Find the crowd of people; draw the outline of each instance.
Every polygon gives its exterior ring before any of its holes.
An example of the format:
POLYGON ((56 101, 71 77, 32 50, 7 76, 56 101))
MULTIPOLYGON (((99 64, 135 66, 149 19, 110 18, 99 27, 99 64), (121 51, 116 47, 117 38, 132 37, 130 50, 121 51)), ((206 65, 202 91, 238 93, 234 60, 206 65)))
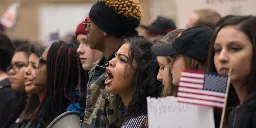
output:
MULTIPOLYGON (((148 128, 147 97, 156 97, 177 96, 182 70, 199 70, 205 72, 214 72, 227 77, 231 68, 232 70, 230 81, 231 85, 228 94, 226 116, 223 128, 256 128, 256 87, 255 82, 256 70, 255 66, 256 62, 256 16, 249 15, 247 16, 229 15, 221 17, 219 13, 211 9, 196 9, 186 23, 187 28, 177 28, 174 21, 162 16, 157 16, 147 25, 140 24, 142 17, 142 11, 138 0, 99 0, 91 7, 88 17, 82 18, 74 33, 76 41, 69 42, 60 40, 54 42, 48 47, 39 44, 26 41, 13 41, 4 33, 5 27, 0 24, 0 71, 0 128, 45 128, 57 117, 64 112, 75 111, 80 115, 82 128, 148 128), (138 34, 138 27, 145 31, 138 34)), ((214 119, 216 128, 220 126, 222 110, 214 108, 214 119)))

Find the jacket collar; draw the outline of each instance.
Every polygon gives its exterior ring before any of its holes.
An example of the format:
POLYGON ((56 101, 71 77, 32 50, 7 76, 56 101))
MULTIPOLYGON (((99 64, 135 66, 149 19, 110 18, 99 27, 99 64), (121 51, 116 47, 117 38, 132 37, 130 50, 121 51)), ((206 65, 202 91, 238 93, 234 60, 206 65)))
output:
POLYGON ((0 89, 6 87, 10 87, 10 83, 9 78, 5 78, 7 79, 2 79, 4 80, 0 81, 0 89))
POLYGON ((243 104, 249 103, 250 102, 254 100, 256 101, 256 92, 253 93, 248 96, 248 99, 247 97, 243 104))

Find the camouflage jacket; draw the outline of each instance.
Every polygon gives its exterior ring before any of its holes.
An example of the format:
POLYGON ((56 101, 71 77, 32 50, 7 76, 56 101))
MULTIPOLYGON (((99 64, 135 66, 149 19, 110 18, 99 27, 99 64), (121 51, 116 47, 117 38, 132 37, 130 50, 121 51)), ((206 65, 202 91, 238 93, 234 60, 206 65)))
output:
POLYGON ((93 67, 89 73, 89 80, 87 86, 87 94, 86 105, 84 115, 84 120, 82 124, 83 126, 89 125, 89 127, 101 128, 112 127, 121 127, 121 125, 123 121, 123 114, 119 108, 117 107, 115 95, 111 94, 107 94, 105 90, 105 83, 104 85, 105 79, 105 68, 108 64, 108 62, 102 65, 104 66, 100 66, 100 62, 101 63, 106 59, 102 59, 97 65, 93 67))

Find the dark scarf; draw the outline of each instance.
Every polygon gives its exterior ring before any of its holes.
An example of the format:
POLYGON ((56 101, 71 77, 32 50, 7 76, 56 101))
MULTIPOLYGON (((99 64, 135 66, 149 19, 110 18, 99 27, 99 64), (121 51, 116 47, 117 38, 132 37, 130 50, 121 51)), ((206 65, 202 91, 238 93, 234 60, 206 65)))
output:
POLYGON ((140 21, 134 18, 130 17, 126 17, 115 12, 115 10, 109 7, 105 6, 105 4, 101 2, 97 2, 97 3, 93 5, 89 13, 89 16, 92 21, 101 29, 105 32, 109 34, 118 38, 131 36, 136 35, 138 35, 138 32, 134 29, 138 27, 140 21))

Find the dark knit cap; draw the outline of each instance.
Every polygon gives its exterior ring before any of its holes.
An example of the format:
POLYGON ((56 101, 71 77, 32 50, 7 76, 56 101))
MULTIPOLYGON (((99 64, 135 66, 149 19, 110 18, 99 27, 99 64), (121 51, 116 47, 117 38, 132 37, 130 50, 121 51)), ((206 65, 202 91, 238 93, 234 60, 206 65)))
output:
POLYGON ((111 35, 119 38, 138 34, 136 30, 135 30, 139 25, 141 18, 141 13, 139 4, 134 2, 134 0, 118 0, 114 1, 104 0, 100 0, 92 6, 91 11, 90 9, 89 15, 90 19, 101 29, 105 32, 111 35))

